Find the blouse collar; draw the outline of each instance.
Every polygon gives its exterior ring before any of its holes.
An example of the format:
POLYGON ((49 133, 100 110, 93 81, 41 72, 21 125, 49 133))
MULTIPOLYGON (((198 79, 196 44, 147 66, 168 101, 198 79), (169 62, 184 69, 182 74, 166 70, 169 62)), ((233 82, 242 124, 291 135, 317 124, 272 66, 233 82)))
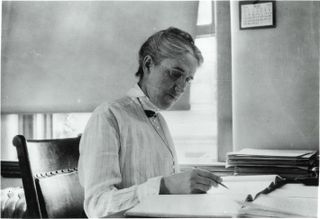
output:
POLYGON ((153 104, 148 97, 147 97, 138 84, 135 84, 133 88, 132 88, 128 91, 127 95, 134 98, 137 98, 141 104, 144 110, 149 110, 153 111, 157 113, 157 112, 161 110, 153 104))

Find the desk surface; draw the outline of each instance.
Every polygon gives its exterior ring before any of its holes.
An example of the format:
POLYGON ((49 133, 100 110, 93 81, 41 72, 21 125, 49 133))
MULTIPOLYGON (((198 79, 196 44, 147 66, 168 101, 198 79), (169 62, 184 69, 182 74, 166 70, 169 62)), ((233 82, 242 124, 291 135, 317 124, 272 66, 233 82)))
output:
POLYGON ((259 195, 257 199, 252 202, 243 202, 248 194, 241 191, 229 191, 217 193, 190 195, 158 195, 148 197, 135 207, 126 212, 126 216, 153 217, 239 217, 243 216, 248 217, 318 217, 318 186, 305 186, 302 184, 287 184, 267 195, 259 195))

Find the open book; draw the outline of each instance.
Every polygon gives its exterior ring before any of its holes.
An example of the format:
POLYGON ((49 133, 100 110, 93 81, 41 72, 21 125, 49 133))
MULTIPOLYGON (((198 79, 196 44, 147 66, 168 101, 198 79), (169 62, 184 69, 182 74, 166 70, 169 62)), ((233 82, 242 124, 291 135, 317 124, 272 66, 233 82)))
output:
POLYGON ((229 197, 245 197, 245 200, 241 202, 242 206, 237 210, 237 217, 313 217, 317 217, 318 213, 317 205, 318 207, 318 186, 306 186, 302 184, 286 184, 286 180, 276 175, 254 175, 252 176, 233 176, 225 177, 223 183, 227 185, 230 189, 226 191, 223 187, 213 188, 207 192, 211 194, 223 195, 229 197))
POLYGON ((297 195, 296 187, 290 187, 283 186, 276 196, 270 196, 269 192, 268 188, 272 188, 277 181, 282 179, 275 175, 256 175, 254 176, 227 176, 223 177, 223 183, 229 187, 229 189, 220 186, 217 188, 213 187, 207 194, 175 195, 160 195, 150 196, 143 200, 135 207, 126 212, 126 216, 151 217, 235 217, 253 215, 257 217, 261 212, 261 216, 266 217, 269 215, 273 217, 279 216, 280 217, 287 216, 292 217, 296 216, 299 217, 317 215, 317 210, 307 214, 305 212, 299 214, 291 213, 291 208, 295 208, 301 202, 305 202, 306 199, 312 202, 315 209, 317 206, 317 197, 313 197, 312 200, 308 197, 304 197, 306 193, 310 194, 307 196, 314 196, 311 194, 317 194, 317 187, 308 188, 301 184, 296 184, 299 188, 300 193, 297 195), (282 207, 278 209, 276 205, 272 205, 272 202, 280 202, 284 200, 288 200, 286 208, 282 207), (264 209, 264 202, 266 202, 267 211, 260 211, 264 209), (302 189, 310 189, 306 192, 302 189))
POLYGON ((298 184, 286 184, 267 195, 263 194, 259 195, 257 199, 252 202, 246 202, 243 206, 237 213, 243 217, 284 217, 288 218, 299 217, 299 218, 303 217, 314 218, 319 217, 318 212, 318 186, 306 186, 302 184, 298 184))
POLYGON ((224 187, 213 187, 206 193, 211 194, 221 194, 225 196, 229 196, 232 197, 237 196, 241 196, 244 201, 253 201, 259 194, 264 192, 268 193, 272 191, 269 191, 275 189, 275 185, 281 183, 284 179, 276 175, 251 175, 249 176, 227 176, 223 177, 223 184, 227 185, 229 189, 225 189, 224 187))
POLYGON ((267 195, 262 195, 253 202, 244 203, 246 204, 241 208, 240 208, 238 212, 238 216, 245 217, 281 217, 292 218, 296 217, 301 218, 303 217, 314 218, 318 217, 318 212, 317 205, 318 207, 318 202, 317 198, 311 198, 293 197, 287 198, 289 197, 271 197, 267 195))

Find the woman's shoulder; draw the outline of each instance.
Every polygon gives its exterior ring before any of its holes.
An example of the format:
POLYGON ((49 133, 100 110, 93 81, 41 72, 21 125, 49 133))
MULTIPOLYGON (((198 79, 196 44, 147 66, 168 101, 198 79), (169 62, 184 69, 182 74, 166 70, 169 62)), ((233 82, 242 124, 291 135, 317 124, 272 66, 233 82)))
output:
POLYGON ((113 101, 109 101, 101 103, 101 104, 96 107, 93 113, 98 114, 107 114, 111 112, 118 112, 125 111, 129 108, 134 107, 135 104, 133 99, 132 98, 128 96, 124 96, 123 98, 117 99, 113 101))

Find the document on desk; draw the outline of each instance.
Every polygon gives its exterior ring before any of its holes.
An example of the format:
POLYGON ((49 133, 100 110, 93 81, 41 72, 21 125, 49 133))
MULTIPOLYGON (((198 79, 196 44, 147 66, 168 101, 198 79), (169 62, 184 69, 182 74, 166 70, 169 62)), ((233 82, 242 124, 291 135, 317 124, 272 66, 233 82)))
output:
POLYGON ((239 216, 244 217, 291 217, 318 217, 318 186, 306 186, 302 184, 298 184, 286 184, 271 193, 267 195, 262 194, 254 201, 245 203, 239 211, 239 216))
POLYGON ((144 200, 143 200, 135 207, 126 212, 126 216, 153 217, 237 217, 239 210, 243 205, 249 194, 254 198, 257 194, 269 186, 276 179, 277 175, 263 175, 261 176, 227 176, 223 177, 223 183, 229 187, 229 190, 221 186, 214 187, 205 194, 177 195, 157 195, 148 197, 144 200))
POLYGON ((242 201, 237 201, 237 197, 230 198, 223 195, 213 194, 193 194, 189 195, 156 195, 148 197, 136 206, 125 213, 126 216, 141 217, 186 217, 190 218, 199 217, 203 218, 206 217, 236 217, 238 213, 239 209, 242 205, 242 201))
POLYGON ((256 175, 252 176, 235 176, 223 177, 223 183, 231 189, 227 191, 221 187, 213 188, 207 192, 210 194, 214 194, 223 195, 227 197, 245 197, 247 193, 247 201, 249 196, 251 196, 253 201, 247 202, 249 201, 242 202, 242 205, 237 214, 238 217, 313 217, 318 217, 318 186, 306 186, 302 184, 286 184, 267 194, 262 193, 266 188, 274 186, 280 178, 276 175, 256 175))
POLYGON ((283 217, 290 218, 297 217, 302 218, 300 217, 316 218, 318 215, 318 202, 317 198, 290 197, 273 197, 266 195, 261 195, 254 201, 245 203, 242 208, 239 209, 238 216, 241 217, 283 217))
POLYGON ((221 178, 223 178, 223 182, 227 187, 228 185, 229 191, 224 188, 219 186, 220 187, 213 187, 206 193, 211 194, 223 194, 223 195, 232 197, 236 194, 238 194, 238 196, 243 196, 243 200, 247 200, 248 196, 251 196, 253 200, 257 195, 258 194, 267 188, 272 184, 275 184, 279 176, 275 175, 254 175, 250 176, 226 176, 221 178))

